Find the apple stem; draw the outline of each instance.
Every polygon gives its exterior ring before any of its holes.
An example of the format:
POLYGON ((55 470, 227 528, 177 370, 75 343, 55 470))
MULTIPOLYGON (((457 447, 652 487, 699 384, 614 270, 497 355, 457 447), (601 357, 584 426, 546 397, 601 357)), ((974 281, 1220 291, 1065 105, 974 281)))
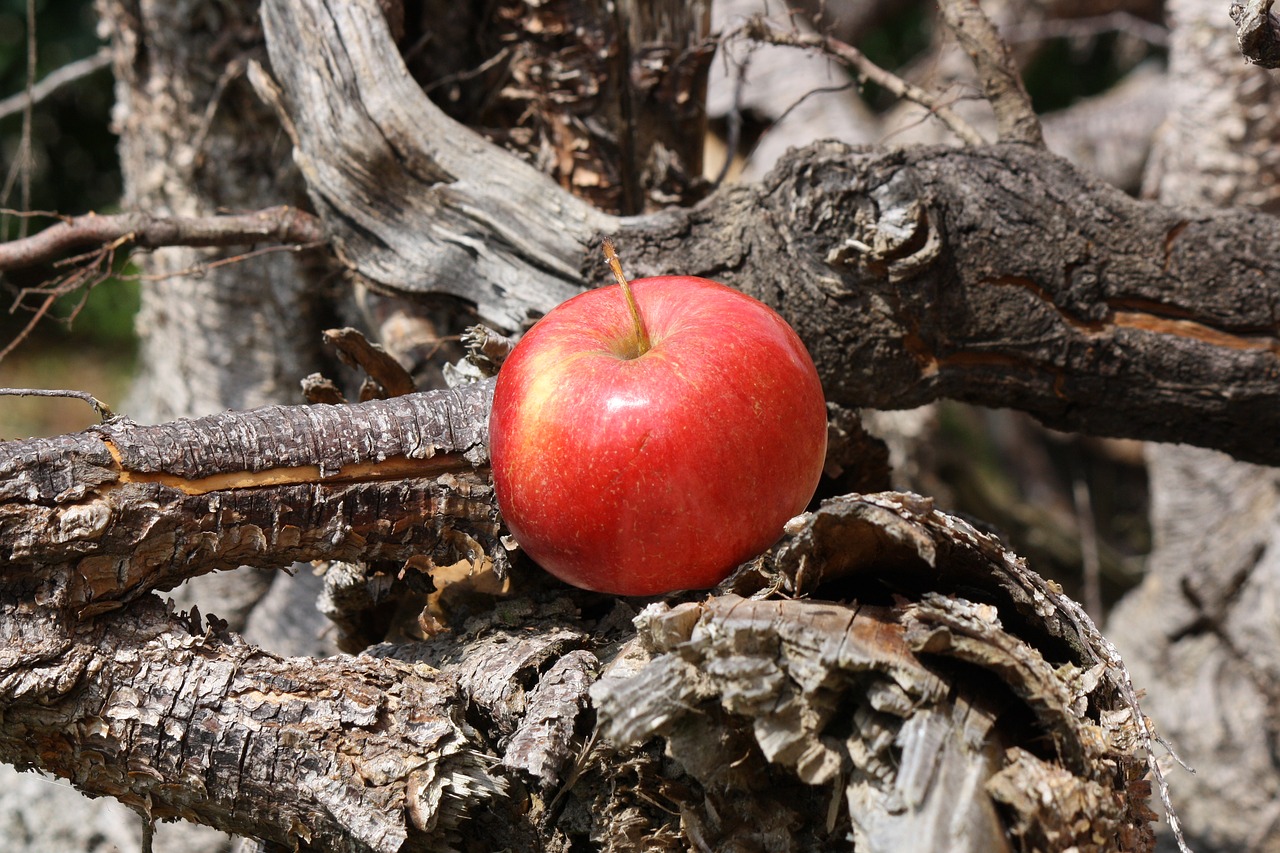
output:
POLYGON ((610 238, 605 238, 603 242, 603 250, 610 269, 621 288, 634 324, 636 336, 636 357, 645 354, 651 347, 651 343, 643 323, 636 300, 624 273, 613 243, 610 238))

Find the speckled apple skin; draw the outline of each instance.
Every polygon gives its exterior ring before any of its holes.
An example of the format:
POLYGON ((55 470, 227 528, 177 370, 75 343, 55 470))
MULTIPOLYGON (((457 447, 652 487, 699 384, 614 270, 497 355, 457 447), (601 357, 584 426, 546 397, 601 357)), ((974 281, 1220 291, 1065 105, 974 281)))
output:
POLYGON ((804 510, 815 490, 823 468, 827 437, 826 409, 819 376, 802 341, 775 310, 737 291, 707 279, 674 276, 638 280, 630 283, 653 348, 637 358, 629 358, 635 328, 618 285, 585 292, 552 310, 524 336, 499 371, 490 423, 492 469, 499 508, 517 543, 544 569, 574 586, 620 595, 641 596, 715 586, 738 565, 764 551, 781 536, 785 521, 804 510))

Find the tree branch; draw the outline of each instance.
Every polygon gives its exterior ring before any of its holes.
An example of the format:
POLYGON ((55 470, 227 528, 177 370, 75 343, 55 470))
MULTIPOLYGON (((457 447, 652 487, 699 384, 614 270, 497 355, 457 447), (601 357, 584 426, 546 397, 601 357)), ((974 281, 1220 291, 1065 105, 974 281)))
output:
POLYGON ((599 237, 612 233, 636 274, 680 273, 718 278, 773 305, 797 328, 815 356, 829 399, 846 406, 911 407, 945 396, 991 406, 1021 408, 1057 428, 1214 447, 1253 461, 1280 465, 1280 389, 1275 381, 1280 333, 1268 306, 1280 303, 1280 230, 1272 220, 1245 212, 1185 210, 1133 201, 1038 148, 1024 145, 885 151, 822 144, 788 157, 762 185, 725 187, 698 207, 621 220, 592 210, 525 165, 452 122, 427 100, 399 62, 381 18, 370 4, 266 1, 263 14, 274 68, 281 74, 275 96, 295 137, 311 194, 345 261, 375 285, 400 294, 447 292, 474 303, 482 320, 512 331, 584 287, 606 280, 598 254, 599 237), (328 97, 332 91, 362 93, 359 106, 328 97))
POLYGON ((72 62, 48 74, 31 88, 29 92, 22 92, 0 99, 0 121, 27 108, 28 103, 34 106, 47 98, 60 88, 108 67, 112 61, 109 49, 103 47, 96 54, 72 62))
POLYGON ((824 849, 853 828, 876 849, 901 849, 901 838, 923 834, 945 840, 961 802, 974 853, 1018 835, 1029 846, 1086 832, 1120 849, 1149 849, 1147 770, 1152 739, 1121 661, 1082 611, 990 538, 913 495, 882 494, 838 499, 800 520, 783 543, 725 584, 742 595, 781 588, 804 598, 833 583, 866 604, 851 608, 819 601, 749 601, 729 595, 645 611, 630 643, 629 609, 594 622, 602 598, 555 588, 516 611, 491 606, 456 636, 376 649, 377 659, 282 660, 143 597, 121 612, 79 623, 48 608, 21 574, 5 573, 0 611, 0 760, 71 778, 88 793, 114 796, 153 817, 195 820, 303 850, 406 851, 451 849, 458 834, 493 847, 567 846, 569 838, 612 837, 626 827, 642 829, 640 840, 671 831, 669 812, 630 806, 696 783, 678 818, 719 850, 746 836, 777 833, 784 844, 824 849), (613 742, 603 752, 581 747, 588 687, 599 667, 590 647, 618 654, 596 696, 600 725, 613 742), (669 759, 644 768, 645 747, 663 737, 669 759), (1061 793, 1052 807, 1017 792, 1043 786, 1061 793), (1005 808, 997 813, 986 796, 962 796, 987 784, 1005 808))
POLYGON ((474 820, 506 785, 492 774, 473 731, 459 723, 462 699, 455 678, 421 665, 344 657, 323 660, 277 658, 225 633, 211 620, 209 628, 168 611, 154 598, 137 603, 119 618, 72 626, 9 599, 0 608, 0 701, 6 710, 0 730, 0 755, 5 762, 71 779, 87 794, 114 797, 152 819, 187 819, 302 850, 385 852, 450 849, 447 838, 464 818, 474 820))
POLYGON ((835 58, 862 78, 880 86, 896 96, 910 101, 926 108, 967 144, 980 145, 986 143, 980 133, 954 111, 928 92, 871 62, 860 50, 831 36, 782 30, 764 17, 756 15, 742 27, 743 34, 752 39, 770 44, 817 49, 835 58))
POLYGON ((313 245, 326 240, 322 223, 312 215, 290 206, 278 206, 247 214, 204 217, 156 217, 141 213, 105 215, 89 214, 66 219, 30 237, 0 244, 0 271, 56 262, 75 249, 92 246, 133 244, 141 248, 157 248, 167 246, 230 246, 268 241, 286 244, 313 245))
POLYGON ((939 0, 939 7, 945 21, 955 34, 961 46, 974 62, 985 96, 992 106, 996 117, 999 142, 1018 142, 1041 146, 1043 142, 1041 129, 1012 53, 996 27, 982 10, 977 0, 939 0))
POLYGON ((7 442, 0 463, 0 556, 10 577, 18 577, 50 607, 69 608, 84 617, 115 609, 149 591, 170 589, 191 576, 242 565, 283 568, 297 561, 429 558, 443 565, 491 556, 500 570, 507 564, 487 473, 487 415, 493 386, 491 380, 453 391, 437 391, 353 405, 272 407, 144 427, 121 419, 61 438, 7 442))
POLYGON ((113 419, 114 415, 108 405, 86 392, 74 390, 44 389, 0 388, 0 396, 34 397, 79 399, 89 404, 103 422, 113 419))
POLYGON ((1280 68, 1280 20, 1271 12, 1275 0, 1249 0, 1245 4, 1235 3, 1230 6, 1230 16, 1237 26, 1237 39, 1241 53, 1251 63, 1266 68, 1280 68))
POLYGON ((990 406, 1020 408, 1056 428, 1215 447, 1243 459, 1280 465, 1280 391, 1274 378, 1280 368, 1280 329, 1270 307, 1280 299, 1280 230, 1273 219, 1247 212, 1188 210, 1144 204, 1080 174, 1064 161, 1025 145, 874 152, 825 142, 784 160, 762 186, 732 188, 682 218, 630 222, 616 240, 635 275, 698 274, 719 279, 773 305, 795 326, 816 360, 829 400, 844 405, 899 409, 947 397, 990 406))

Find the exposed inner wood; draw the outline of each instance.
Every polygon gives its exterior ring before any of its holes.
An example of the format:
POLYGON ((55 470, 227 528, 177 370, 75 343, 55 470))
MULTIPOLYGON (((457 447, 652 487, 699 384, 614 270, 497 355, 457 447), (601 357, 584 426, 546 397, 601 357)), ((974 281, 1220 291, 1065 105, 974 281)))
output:
MULTIPOLYGON (((153 483, 177 489, 187 495, 203 495, 211 492, 319 482, 339 484, 432 477, 447 471, 474 468, 459 455, 441 455, 423 459, 399 457, 377 462, 357 463, 343 466, 337 474, 323 475, 318 465, 280 467, 257 471, 228 472, 192 479, 161 472, 137 472, 119 468, 118 484, 153 483)), ((104 443, 117 465, 121 465, 121 457, 113 441, 104 439, 104 443)))

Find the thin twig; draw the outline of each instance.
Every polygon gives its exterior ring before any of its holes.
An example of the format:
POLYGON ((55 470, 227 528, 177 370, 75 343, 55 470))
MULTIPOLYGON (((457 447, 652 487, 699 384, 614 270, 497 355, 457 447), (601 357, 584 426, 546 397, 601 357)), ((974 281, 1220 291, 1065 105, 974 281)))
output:
MULTIPOLYGON (((36 21, 34 0, 26 0, 27 40, 27 72, 25 86, 25 102, 21 109, 22 121, 19 150, 5 179, 4 185, 0 192, 0 204, 7 204, 15 182, 20 180, 20 197, 19 206, 24 210, 30 208, 33 115, 31 95, 35 85, 37 43, 35 33, 36 21)), ((25 237, 28 232, 28 219, 21 219, 18 224, 19 237, 25 237)), ((0 232, 7 232, 7 221, 0 217, 0 232)))
POLYGON ((73 390, 0 388, 0 396, 70 398, 82 400, 92 406, 103 423, 113 420, 116 416, 106 404, 86 392, 73 390))
POLYGON ((206 156, 205 145, 219 106, 231 82, 246 72, 244 59, 238 58, 231 61, 226 67, 215 84, 214 89, 205 108, 201 123, 193 137, 191 147, 195 151, 198 162, 202 165, 206 156))
POLYGON ((71 249, 123 239, 141 248, 157 248, 167 246, 231 246, 266 241, 293 244, 312 244, 324 240, 323 228, 319 219, 313 215, 289 206, 279 206, 245 214, 202 217, 158 217, 137 213, 130 213, 101 216, 92 213, 59 222, 28 238, 0 244, 0 271, 54 262, 71 249))
POLYGON ((1082 472, 1077 472, 1073 479, 1073 500, 1078 525, 1082 562, 1082 597, 1085 610, 1095 622, 1101 622, 1104 616, 1101 588, 1101 566, 1097 528, 1092 503, 1089 485, 1082 472))
POLYGON ((103 48, 98 53, 70 63, 48 74, 28 90, 0 99, 0 119, 4 119, 42 102, 61 88, 93 74, 109 66, 111 57, 108 48, 103 48))
POLYGON ((1021 43, 1062 38, 1090 38, 1114 32, 1123 33, 1157 47, 1167 47, 1169 39, 1169 31, 1167 27, 1148 21, 1126 12, 1113 12, 1103 15, 1069 19, 1050 19, 1013 24, 1002 29, 1002 36, 1011 43, 1021 43))
POLYGON ((261 247, 235 255, 160 273, 151 273, 119 274, 118 278, 125 281, 154 282, 164 281, 179 277, 202 277, 211 271, 229 265, 236 264, 259 257, 283 252, 296 253, 321 247, 326 244, 322 241, 304 243, 268 246, 261 247))
MULTIPOLYGON (((36 286, 20 290, 8 313, 14 313, 20 308, 27 308, 28 297, 35 296, 41 299, 40 305, 32 311, 32 315, 22 330, 6 345, 0 351, 0 360, 4 359, 21 344, 61 297, 79 290, 83 291, 85 297, 96 286, 109 278, 115 266, 115 249, 119 246, 114 243, 100 248, 88 256, 88 262, 77 266, 69 272, 36 286)), ((83 298, 72 312, 68 321, 74 317, 84 302, 83 298)))
POLYGON ((511 47, 504 47, 491 57, 474 68, 460 71, 445 75, 430 82, 423 86, 423 92, 429 93, 443 86, 458 82, 465 82, 486 72, 508 58, 511 53, 511 47))
POLYGON ((969 145, 983 145, 985 141, 979 132, 946 105, 938 101, 933 95, 875 64, 856 48, 830 36, 783 30, 761 16, 754 16, 740 30, 746 37, 766 43, 816 49, 836 59, 854 71, 862 78, 882 87, 894 95, 921 105, 935 115, 958 137, 969 145))
MULTIPOLYGON (((33 105, 31 101, 31 94, 36 83, 38 42, 36 32, 36 11, 35 0, 28 0, 27 5, 27 66, 26 91, 28 102, 23 111, 22 140, 21 200, 20 207, 25 210, 31 208, 31 180, 33 161, 33 105)), ((24 237, 28 235, 29 220, 19 220, 19 236, 24 237)))
MULTIPOLYGON (((236 263, 261 254, 279 251, 302 251, 324 245, 323 227, 318 217, 292 207, 280 206, 251 213, 205 217, 160 218, 137 213, 102 216, 57 217, 61 220, 33 236, 0 244, 0 271, 45 264, 72 269, 37 286, 21 289, 8 313, 23 308, 34 312, 21 332, 0 349, 0 361, 14 351, 63 296, 78 291, 87 292, 110 277, 116 269, 116 251, 131 245, 145 249, 173 246, 228 246, 270 241, 281 244, 261 247, 234 257, 215 260, 186 271, 172 272, 154 278, 165 278, 181 274, 198 274, 224 264, 236 263), (68 257, 67 252, 86 245, 95 246, 91 251, 68 257)), ((66 320, 73 319, 80 306, 76 306, 66 320)), ((148 281, 146 276, 133 277, 148 281)))
POLYGON ((961 46, 974 63, 985 96, 991 105, 996 117, 998 139, 1002 142, 1019 142, 1044 147, 1041 127, 1012 54, 996 27, 974 0, 937 0, 943 19, 956 35, 961 46))

